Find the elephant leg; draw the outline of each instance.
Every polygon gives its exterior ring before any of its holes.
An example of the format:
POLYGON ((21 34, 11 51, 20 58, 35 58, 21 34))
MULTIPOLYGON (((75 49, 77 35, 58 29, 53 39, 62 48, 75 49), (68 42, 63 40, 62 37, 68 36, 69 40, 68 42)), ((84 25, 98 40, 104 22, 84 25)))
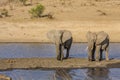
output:
POLYGON ((65 60, 66 59, 69 57, 69 50, 71 49, 67 49, 66 54, 65 60))
POLYGON ((60 60, 61 59, 60 52, 60 45, 58 44, 57 43, 56 48, 57 60, 60 60))
POLYGON ((65 58, 66 60, 69 56, 69 52, 72 44, 72 37, 69 41, 68 39, 64 44, 64 48, 66 49, 66 54, 65 58))
POLYGON ((92 57, 92 61, 94 61, 95 60, 93 51, 91 55, 92 57))
POLYGON ((60 47, 60 51, 61 61, 63 60, 64 56, 63 52, 64 48, 65 47, 61 45, 60 47))
POLYGON ((57 60, 63 60, 64 56, 63 51, 64 47, 60 44, 58 45, 56 45, 56 50, 57 56, 57 60))
POLYGON ((88 47, 88 61, 92 61, 92 52, 91 48, 88 47))
POLYGON ((104 50, 100 49, 100 62, 102 59, 103 51, 104 50))
POLYGON ((92 56, 92 61, 96 60, 95 59, 94 57, 95 53, 95 49, 96 49, 95 45, 94 45, 91 56, 92 56))
POLYGON ((101 60, 100 59, 100 50, 101 46, 97 45, 99 46, 96 46, 96 50, 95 54, 96 52, 95 59, 97 61, 101 60))
POLYGON ((108 54, 109 50, 109 48, 108 46, 105 50, 106 54, 105 54, 107 62, 109 59, 109 52, 108 54))

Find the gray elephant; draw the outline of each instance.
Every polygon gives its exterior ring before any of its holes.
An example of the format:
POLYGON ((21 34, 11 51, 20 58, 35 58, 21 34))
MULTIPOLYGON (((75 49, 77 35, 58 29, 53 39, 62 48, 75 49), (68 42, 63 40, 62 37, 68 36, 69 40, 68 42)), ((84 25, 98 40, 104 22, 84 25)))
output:
POLYGON ((72 41, 72 33, 70 31, 66 30, 52 30, 48 32, 47 35, 47 36, 56 46, 57 60, 61 60, 66 59, 69 57, 69 51, 71 47, 72 41), (66 57, 64 58, 63 50, 66 49, 67 50, 66 53, 66 57))
POLYGON ((106 53, 106 60, 109 60, 109 56, 108 58, 109 54, 108 56, 109 42, 109 35, 103 31, 101 31, 97 33, 95 33, 88 31, 86 37, 87 37, 88 45, 88 60, 90 61, 94 61, 94 60, 98 61, 102 60, 102 52, 105 51, 106 53), (95 54, 95 59, 94 57, 95 54))

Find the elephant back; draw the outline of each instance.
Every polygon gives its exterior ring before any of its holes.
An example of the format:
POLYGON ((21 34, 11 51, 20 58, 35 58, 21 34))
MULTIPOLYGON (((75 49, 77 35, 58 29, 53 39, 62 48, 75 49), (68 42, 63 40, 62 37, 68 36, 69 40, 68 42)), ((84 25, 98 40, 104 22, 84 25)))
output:
POLYGON ((103 41, 104 43, 104 39, 105 41, 108 36, 108 34, 103 31, 102 31, 98 33, 97 36, 96 45, 98 45, 102 43, 103 41))
POLYGON ((66 41, 71 39, 72 37, 72 33, 70 31, 64 30, 62 32, 62 43, 66 42, 66 41))
POLYGON ((47 35, 48 38, 51 42, 56 43, 57 39, 59 42, 62 32, 59 30, 52 30, 48 32, 47 35))

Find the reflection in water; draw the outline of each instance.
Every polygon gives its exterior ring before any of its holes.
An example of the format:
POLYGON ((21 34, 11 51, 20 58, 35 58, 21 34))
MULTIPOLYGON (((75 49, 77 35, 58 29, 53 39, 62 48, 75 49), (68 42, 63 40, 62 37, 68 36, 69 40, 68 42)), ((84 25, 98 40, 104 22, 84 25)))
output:
POLYGON ((87 69, 86 75, 87 75, 85 79, 86 80, 112 80, 109 76, 109 69, 105 68, 91 68, 87 69))
POLYGON ((103 68, 91 68, 89 69, 52 69, 52 70, 47 69, 41 70, 43 69, 29 70, 20 70, 4 71, 0 71, 0 74, 4 74, 12 78, 12 80, 120 80, 120 69, 118 68, 111 69, 103 68))
POLYGON ((72 80, 72 78, 70 74, 69 73, 70 70, 66 69, 57 69, 56 68, 55 73, 53 76, 53 80, 72 80))
MULTIPOLYGON (((52 79, 51 78, 53 73, 54 75, 54 70, 50 70, 46 69, 47 70, 34 69, 36 70, 19 70, 5 71, 0 71, 0 74, 4 74, 12 78, 12 80, 54 80, 52 79)), ((1 79, 0 78, 0 80, 1 80, 1 79)))
POLYGON ((112 79, 109 74, 110 74, 110 73, 109 69, 105 68, 91 68, 87 69, 82 69, 84 70, 80 69, 56 69, 54 75, 53 73, 53 78, 50 80, 112 80, 112 79), (87 72, 84 71, 87 70, 87 72))

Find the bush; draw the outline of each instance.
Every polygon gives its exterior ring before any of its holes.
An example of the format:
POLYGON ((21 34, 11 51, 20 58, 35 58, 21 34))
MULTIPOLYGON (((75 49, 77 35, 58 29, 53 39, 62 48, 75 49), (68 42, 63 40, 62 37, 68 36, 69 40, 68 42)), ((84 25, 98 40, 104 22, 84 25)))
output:
POLYGON ((18 0, 24 4, 22 5, 26 5, 26 1, 28 0, 18 0))
POLYGON ((41 16, 45 8, 43 5, 40 4, 35 7, 30 9, 32 10, 29 11, 30 14, 32 14, 32 17, 43 17, 41 16))

